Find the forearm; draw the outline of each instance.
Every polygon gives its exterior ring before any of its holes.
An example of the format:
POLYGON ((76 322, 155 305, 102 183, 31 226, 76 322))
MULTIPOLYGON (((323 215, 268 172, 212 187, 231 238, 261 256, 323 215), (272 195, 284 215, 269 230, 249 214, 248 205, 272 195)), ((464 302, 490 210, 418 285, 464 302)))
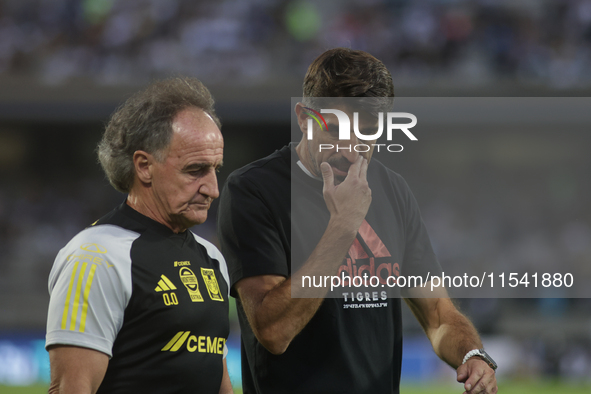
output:
POLYGON ((94 350, 72 346, 65 346, 57 345, 49 349, 49 353, 51 372, 51 381, 48 394, 91 394, 96 393, 104 377, 108 364, 108 355, 94 350))
POLYGON ((439 298, 425 297, 424 291, 418 288, 409 290, 410 295, 416 297, 404 299, 423 328, 429 339, 436 354, 452 367, 457 368, 462 362, 464 356, 470 350, 482 348, 481 340, 475 328, 467 317, 462 314, 448 297, 444 288, 435 293, 428 294, 439 298))
POLYGON ((291 298, 309 297, 324 298, 328 292, 328 286, 323 286, 317 287, 311 286, 308 279, 307 285, 302 278, 306 277, 310 278, 336 275, 346 256, 348 251, 356 237, 360 224, 351 224, 331 218, 327 227, 322 237, 316 247, 301 268, 297 272, 292 273, 290 287, 292 291, 291 298))
POLYGON ((328 225, 318 244, 301 268, 288 279, 271 275, 243 279, 235 285, 252 328, 259 341, 271 352, 277 354, 283 353, 289 344, 316 313, 328 291, 326 287, 304 287, 303 277, 335 275, 354 239, 371 203, 371 193, 366 178, 368 161, 360 155, 349 168, 346 179, 340 185, 335 185, 332 167, 327 163, 322 163, 321 168, 324 180, 323 195, 330 217, 328 225))
POLYGON ((255 335, 261 344, 273 354, 282 354, 294 338, 305 326, 316 312, 322 303, 323 298, 291 298, 291 281, 289 277, 267 293, 263 299, 256 305, 248 305, 253 301, 242 297, 244 309, 254 311, 247 314, 249 321, 255 335))
POLYGON ((252 297, 242 297, 242 288, 238 289, 242 302, 255 334, 261 343, 271 352, 277 354, 283 353, 291 341, 306 325, 317 311, 327 293, 328 289, 324 287, 304 287, 302 281, 303 276, 312 276, 335 275, 356 235, 356 230, 348 229, 336 220, 331 220, 323 236, 317 246, 302 267, 290 277, 279 281, 267 291, 261 294, 259 300, 252 297))
POLYGON ((416 298, 406 298, 405 300, 426 333, 436 354, 444 361, 457 370, 457 381, 463 382, 466 392, 473 393, 492 394, 497 392, 496 378, 493 370, 484 360, 474 357, 462 365, 463 358, 470 350, 483 348, 482 343, 476 330, 468 318, 459 312, 447 296, 447 292, 443 288, 438 291, 439 298, 429 298, 417 297, 425 293, 420 289, 410 289, 408 293, 416 298))
POLYGON ((457 311, 447 313, 443 320, 442 324, 437 328, 432 330, 428 334, 434 350, 440 358, 454 368, 459 367, 462 363, 464 357, 470 350, 483 348, 482 343, 476 329, 466 317, 457 311))

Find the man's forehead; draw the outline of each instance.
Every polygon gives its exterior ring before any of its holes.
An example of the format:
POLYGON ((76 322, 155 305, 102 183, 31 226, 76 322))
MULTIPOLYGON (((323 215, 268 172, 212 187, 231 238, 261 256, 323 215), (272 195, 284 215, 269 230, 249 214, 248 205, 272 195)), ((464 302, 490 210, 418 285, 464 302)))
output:
POLYGON ((197 125, 209 127, 213 126, 213 127, 217 128, 217 125, 211 115, 206 112, 202 109, 197 107, 188 107, 178 112, 174 117, 172 123, 174 129, 189 125, 193 126, 197 125))
POLYGON ((175 152, 171 152, 170 158, 171 157, 178 160, 178 165, 186 170, 197 170, 212 167, 216 168, 221 167, 223 160, 223 148, 220 146, 215 147, 211 146, 201 145, 196 149, 191 148, 185 149, 180 149, 175 152))
POLYGON ((200 109, 195 107, 192 107, 179 112, 174 119, 172 126, 173 134, 173 140, 183 140, 188 139, 198 141, 206 144, 211 143, 223 145, 223 138, 221 132, 211 116, 200 109))

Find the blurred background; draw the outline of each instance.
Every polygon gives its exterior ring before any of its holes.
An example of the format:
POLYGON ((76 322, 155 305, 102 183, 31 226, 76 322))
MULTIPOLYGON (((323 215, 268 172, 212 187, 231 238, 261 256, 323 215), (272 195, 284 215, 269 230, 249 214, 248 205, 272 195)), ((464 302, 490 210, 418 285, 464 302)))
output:
MULTIPOLYGON (((215 95, 226 145, 220 186, 231 171, 290 142, 290 98, 300 96, 302 79, 310 62, 326 49, 341 46, 368 51, 383 61, 392 73, 398 97, 587 97, 591 89, 591 0, 355 0, 295 1, 273 0, 0 0, 0 393, 45 391, 49 377, 47 354, 44 349, 44 332, 48 301, 47 278, 56 253, 70 238, 125 199, 110 187, 98 166, 94 150, 110 114, 132 93, 156 78, 182 74, 198 76, 215 95)), ((567 263, 591 268, 591 165, 589 124, 575 128, 538 124, 535 128, 475 130, 459 126, 419 136, 419 143, 399 154, 391 167, 405 178, 415 193, 442 266, 461 261, 508 268, 517 260, 548 271, 567 263)), ((458 304, 482 333, 487 349, 500 365, 497 375, 504 392, 574 393, 591 391, 591 300, 565 297, 558 291, 555 298, 497 299, 458 299, 458 304)), ((437 360, 414 318, 404 310, 405 343, 403 369, 403 393, 428 392, 462 392, 461 386, 453 386, 455 372, 437 360)), ((238 322, 233 312, 229 362, 235 386, 240 387, 238 322)), ((216 243, 215 204, 207 222, 193 230, 216 243)))

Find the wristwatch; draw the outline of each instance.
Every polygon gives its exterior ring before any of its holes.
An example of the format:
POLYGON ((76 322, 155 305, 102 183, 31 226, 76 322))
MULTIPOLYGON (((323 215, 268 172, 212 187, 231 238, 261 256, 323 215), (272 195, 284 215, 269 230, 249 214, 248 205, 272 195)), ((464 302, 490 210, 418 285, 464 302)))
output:
POLYGON ((462 365, 466 363, 468 359, 472 357, 477 356, 483 359, 489 366, 491 368, 496 371, 497 367, 498 367, 496 363, 484 350, 485 349, 476 349, 469 351, 465 356, 463 360, 462 365))

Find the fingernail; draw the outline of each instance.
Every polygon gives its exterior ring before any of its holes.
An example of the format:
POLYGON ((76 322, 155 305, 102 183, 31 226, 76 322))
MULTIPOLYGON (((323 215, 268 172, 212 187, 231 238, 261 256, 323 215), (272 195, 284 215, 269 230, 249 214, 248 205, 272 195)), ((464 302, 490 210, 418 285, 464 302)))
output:
POLYGON ((467 391, 471 390, 472 387, 471 384, 467 384, 466 387, 467 391))

